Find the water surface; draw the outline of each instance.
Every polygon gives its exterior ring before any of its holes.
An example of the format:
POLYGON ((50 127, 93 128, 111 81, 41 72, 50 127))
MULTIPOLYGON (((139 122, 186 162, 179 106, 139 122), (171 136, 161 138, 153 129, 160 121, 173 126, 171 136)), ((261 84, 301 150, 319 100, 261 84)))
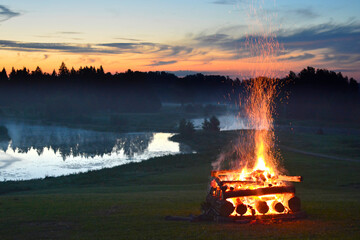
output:
POLYGON ((0 125, 7 126, 11 140, 0 142, 0 181, 9 180, 22 180, 38 178, 43 178, 47 176, 58 176, 117 166, 132 162, 139 162, 154 157, 192 152, 187 146, 174 142, 168 139, 174 134, 170 133, 128 133, 122 134, 93 131, 54 126, 35 125, 21 122, 9 121, 0 121, 0 125))

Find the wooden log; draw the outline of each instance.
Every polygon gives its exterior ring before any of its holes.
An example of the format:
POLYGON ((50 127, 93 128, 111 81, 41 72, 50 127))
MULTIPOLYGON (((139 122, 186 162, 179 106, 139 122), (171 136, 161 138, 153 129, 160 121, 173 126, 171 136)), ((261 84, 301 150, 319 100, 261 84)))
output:
POLYGON ((276 187, 271 187, 252 189, 240 190, 224 192, 224 199, 238 197, 253 196, 257 196, 274 194, 291 193, 295 193, 295 188, 292 186, 274 186, 276 187))
POLYGON ((227 175, 228 173, 232 174, 236 173, 240 173, 242 171, 240 170, 221 170, 217 171, 213 170, 212 172, 211 170, 211 176, 214 177, 218 177, 220 175, 227 175))
POLYGON ((224 180, 226 181, 221 181, 221 182, 223 185, 228 184, 258 184, 261 182, 253 181, 247 181, 233 180, 234 181, 224 180))
POLYGON ((301 182, 303 181, 303 177, 301 176, 283 176, 281 175, 276 178, 281 181, 296 182, 301 182))
POLYGON ((275 201, 272 203, 272 209, 273 209, 277 212, 281 213, 284 212, 285 208, 283 204, 281 202, 275 201))
POLYGON ((223 185, 222 181, 217 177, 216 176, 215 180, 219 187, 222 187, 223 185))
POLYGON ((288 200, 288 206, 292 212, 299 212, 301 209, 301 200, 297 197, 296 196, 292 197, 292 198, 288 200))
POLYGON ((269 211, 269 207, 265 201, 259 201, 261 200, 255 202, 255 207, 258 212, 262 214, 264 214, 268 212, 269 211))
POLYGON ((241 203, 239 204, 238 204, 236 208, 236 212, 241 215, 244 215, 247 211, 247 206, 245 204, 241 203))
POLYGON ((230 202, 225 200, 222 200, 213 196, 209 194, 208 196, 207 194, 206 200, 210 205, 213 210, 217 213, 217 215, 226 217, 230 215, 234 210, 235 209, 234 205, 230 202))
MULTIPOLYGON (((303 181, 303 177, 301 176, 288 176, 280 175, 276 177, 275 178, 281 181, 297 182, 301 182, 303 181)), ((239 173, 240 175, 241 170, 221 170, 217 171, 211 171, 211 176, 214 177, 219 177, 221 175, 226 175, 239 173)))

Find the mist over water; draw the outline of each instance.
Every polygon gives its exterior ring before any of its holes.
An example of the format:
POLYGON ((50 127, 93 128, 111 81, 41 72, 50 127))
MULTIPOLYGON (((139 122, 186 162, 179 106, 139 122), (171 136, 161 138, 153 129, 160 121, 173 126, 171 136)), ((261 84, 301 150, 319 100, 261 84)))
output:
POLYGON ((139 162, 150 158, 172 154, 187 153, 193 152, 187 146, 168 140, 174 134, 170 133, 126 133, 120 134, 116 133, 100 132, 55 126, 33 125, 21 122, 7 121, 0 121, 0 124, 5 126, 8 130, 11 140, 0 142, 0 181, 9 180, 22 180, 38 178, 43 178, 47 176, 58 176, 117 166, 132 162, 139 162))
MULTIPOLYGON (((230 115, 217 116, 217 117, 220 122, 220 130, 223 131, 231 130, 246 129, 253 129, 253 126, 251 126, 247 118, 240 118, 235 114, 228 114, 230 115)), ((204 122, 204 118, 194 118, 196 119, 192 119, 195 129, 201 129, 202 127, 202 123, 204 122)))

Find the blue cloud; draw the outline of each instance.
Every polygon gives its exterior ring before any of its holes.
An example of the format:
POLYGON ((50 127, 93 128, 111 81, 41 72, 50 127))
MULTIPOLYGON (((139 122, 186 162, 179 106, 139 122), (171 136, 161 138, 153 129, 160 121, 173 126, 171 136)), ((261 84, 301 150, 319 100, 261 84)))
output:
POLYGON ((174 60, 170 61, 155 61, 151 64, 145 66, 157 66, 170 65, 178 62, 174 60))
MULTIPOLYGON (((282 44, 288 53, 292 53, 294 51, 310 51, 322 49, 330 55, 341 56, 342 60, 347 59, 350 61, 358 61, 360 54, 360 23, 352 22, 353 23, 341 24, 335 24, 329 23, 317 25, 311 27, 291 30, 278 32, 276 39, 282 44)), ((195 40, 197 47, 206 47, 217 48, 230 53, 234 53, 234 58, 244 58, 256 55, 256 50, 251 52, 246 47, 246 43, 267 41, 266 38, 259 35, 254 35, 237 37, 233 37, 230 31, 229 33, 201 35, 193 38, 195 40)), ((315 57, 309 54, 305 54, 292 60, 308 59, 315 57)), ((330 60, 329 57, 324 56, 324 60, 330 60)), ((279 56, 285 52, 278 52, 279 56)))
POLYGON ((316 13, 310 8, 301 8, 291 11, 298 15, 302 17, 309 18, 313 19, 319 17, 320 15, 316 13))
POLYGON ((136 53, 140 54, 157 53, 163 57, 169 57, 183 55, 188 55, 193 52, 193 48, 185 46, 174 46, 170 45, 147 42, 134 43, 132 42, 105 43, 97 44, 82 44, 60 43, 44 43, 28 42, 24 42, 5 40, 0 40, 0 49, 4 50, 21 51, 33 52, 40 51, 55 51, 71 53, 85 53, 102 54, 100 53, 111 54, 136 53))
POLYGON ((13 11, 3 5, 0 5, 0 22, 2 22, 8 20, 13 17, 19 16, 21 14, 17 12, 15 12, 13 11))

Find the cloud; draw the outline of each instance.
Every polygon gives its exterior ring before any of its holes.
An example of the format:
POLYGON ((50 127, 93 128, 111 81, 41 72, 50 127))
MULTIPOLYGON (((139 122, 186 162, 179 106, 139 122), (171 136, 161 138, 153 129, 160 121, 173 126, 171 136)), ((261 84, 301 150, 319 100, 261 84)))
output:
POLYGON ((173 61, 153 61, 153 63, 148 65, 145 66, 160 66, 173 64, 178 62, 175 60, 171 60, 173 61))
POLYGON ((101 46, 109 47, 113 48, 122 49, 136 49, 140 47, 138 46, 153 46, 153 44, 149 43, 136 43, 123 42, 119 43, 112 43, 98 44, 101 46))
POLYGON ((10 18, 15 17, 20 15, 20 13, 16 12, 13 11, 3 5, 0 5, 0 22, 3 22, 10 19, 10 18))
POLYGON ((141 40, 133 38, 126 38, 118 37, 113 39, 120 40, 128 41, 137 42, 141 42, 141 40))
POLYGON ((218 0, 210 2, 213 4, 226 5, 231 5, 235 4, 239 2, 242 2, 242 0, 218 0))
POLYGON ((348 62, 359 61, 360 57, 360 23, 338 24, 334 24, 328 23, 319 25, 308 28, 294 30, 290 34, 278 36, 278 40, 284 44, 285 49, 292 51, 295 50, 302 51, 323 50, 323 61, 337 61, 348 62))
POLYGON ((25 42, 5 40, 0 40, 0 50, 23 51, 31 52, 44 51, 53 51, 69 53, 108 54, 121 54, 130 53, 143 54, 158 53, 160 56, 165 57, 190 55, 193 51, 193 48, 185 46, 174 46, 165 44, 161 44, 148 42, 142 42, 138 43, 130 42, 105 43, 95 44, 83 44, 61 43, 47 43, 25 42))
POLYGON ((35 52, 38 51, 58 51, 62 52, 83 53, 112 53, 109 50, 96 48, 90 44, 79 44, 57 43, 41 43, 27 42, 23 42, 4 40, 0 40, 0 49, 6 50, 35 52))
POLYGON ((353 63, 360 62, 360 54, 336 54, 326 53, 322 55, 323 57, 323 61, 331 62, 335 62, 338 64, 345 63, 353 63))
POLYGON ((206 45, 212 45, 220 43, 226 41, 230 36, 227 34, 211 34, 209 35, 201 35, 194 38, 194 40, 202 43, 206 45))
MULTIPOLYGON (((295 52, 309 52, 318 50, 322 50, 323 55, 324 53, 340 57, 342 61, 357 61, 360 56, 360 23, 354 22, 339 24, 326 23, 304 28, 295 29, 284 31, 283 30, 276 33, 277 37, 274 39, 284 46, 288 54, 295 52)), ((217 49, 232 55, 234 59, 253 57, 262 53, 256 49, 249 49, 248 44, 261 42, 265 42, 269 43, 271 48, 272 38, 265 38, 260 35, 238 36, 234 36, 230 33, 214 34, 203 34, 191 38, 199 48, 206 48, 217 49)), ((289 60, 302 60, 314 58, 313 53, 307 53, 300 56, 297 56, 289 60)), ((336 60, 324 55, 324 61, 336 60)), ((278 56, 285 53, 282 51, 277 51, 278 56)))
POLYGON ((61 32, 57 32, 60 34, 71 35, 75 35, 84 34, 82 32, 70 31, 63 31, 61 32))
POLYGON ((291 11, 293 12, 301 17, 310 18, 314 19, 315 18, 319 17, 320 15, 316 13, 310 8, 302 8, 298 9, 291 11))
POLYGON ((119 43, 110 43, 100 44, 97 46, 109 47, 113 49, 115 50, 113 51, 130 51, 134 53, 158 53, 162 55, 163 56, 171 57, 172 56, 187 55, 193 52, 193 48, 185 46, 177 46, 147 42, 121 42, 119 43))
POLYGON ((315 55, 313 54, 307 53, 303 53, 305 54, 294 56, 292 56, 284 58, 279 59, 279 60, 284 61, 299 61, 311 59, 315 57, 315 55))

